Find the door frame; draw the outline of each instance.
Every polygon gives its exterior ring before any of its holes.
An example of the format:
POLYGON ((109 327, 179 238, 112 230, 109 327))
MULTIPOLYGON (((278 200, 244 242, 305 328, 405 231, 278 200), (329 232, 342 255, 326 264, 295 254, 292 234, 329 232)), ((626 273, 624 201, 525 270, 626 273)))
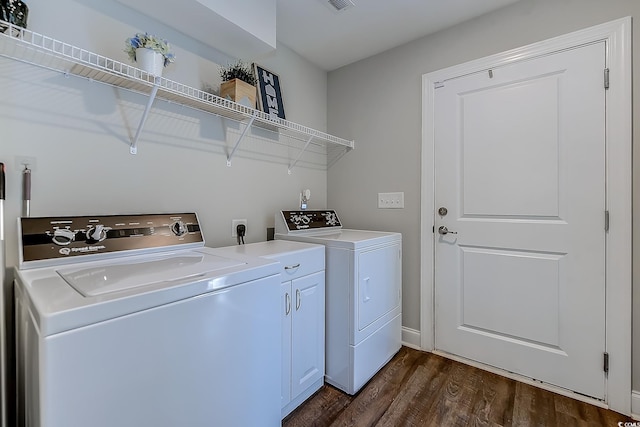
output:
MULTIPOLYGON (((631 362, 632 343, 631 338, 632 292, 632 108, 631 17, 626 17, 603 24, 422 75, 422 107, 421 210, 421 274, 420 345, 423 350, 435 351, 434 273, 435 239, 433 228, 435 223, 434 158, 434 128, 435 86, 454 78, 525 60, 600 41, 607 42, 606 66, 610 71, 610 87, 606 92, 605 135, 606 207, 610 214, 610 228, 605 238, 606 300, 605 310, 606 334, 605 344, 610 360, 609 371, 605 386, 605 406, 624 414, 631 414, 632 369, 631 362)), ((553 386, 545 387, 587 401, 591 400, 553 386)), ((527 380, 516 375, 517 379, 527 380)))

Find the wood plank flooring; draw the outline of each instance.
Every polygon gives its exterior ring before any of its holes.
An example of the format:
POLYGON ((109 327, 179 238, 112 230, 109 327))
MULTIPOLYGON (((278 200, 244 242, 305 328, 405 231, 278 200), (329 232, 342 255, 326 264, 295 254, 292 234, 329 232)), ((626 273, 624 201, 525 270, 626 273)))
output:
POLYGON ((398 353, 356 396, 350 396, 327 384, 283 421, 283 427, 294 427, 355 426, 359 427, 438 426, 545 426, 618 426, 618 422, 633 421, 623 415, 541 389, 432 354, 403 347, 398 353))

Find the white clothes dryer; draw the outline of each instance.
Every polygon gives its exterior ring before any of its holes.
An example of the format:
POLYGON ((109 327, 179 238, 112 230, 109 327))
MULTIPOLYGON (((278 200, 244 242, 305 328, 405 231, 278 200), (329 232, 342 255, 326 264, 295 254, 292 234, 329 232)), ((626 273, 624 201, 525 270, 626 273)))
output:
POLYGON ((205 245, 196 214, 158 214, 148 215, 23 218, 19 219, 20 263, 15 282, 16 303, 18 427, 129 427, 280 426, 280 346, 273 344, 280 342, 279 263, 267 259, 220 252, 205 245))
POLYGON ((402 239, 401 233, 343 229, 336 212, 332 210, 310 210, 306 211, 280 211, 275 218, 275 238, 325 245, 326 286, 326 381, 349 394, 354 394, 386 364, 401 347, 402 239))

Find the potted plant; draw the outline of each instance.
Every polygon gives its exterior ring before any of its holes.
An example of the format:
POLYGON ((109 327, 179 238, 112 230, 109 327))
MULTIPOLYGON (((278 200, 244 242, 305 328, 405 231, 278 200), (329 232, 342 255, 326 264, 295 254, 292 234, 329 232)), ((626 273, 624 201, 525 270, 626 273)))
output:
POLYGON ((163 68, 175 61, 175 56, 170 50, 170 46, 167 41, 154 35, 146 33, 137 33, 135 36, 127 39, 125 51, 131 60, 138 63, 140 68, 155 76, 161 76, 163 68))
POLYGON ((254 109, 256 105, 256 79, 250 67, 239 60, 238 61, 225 67, 221 67, 220 72, 220 76, 222 80, 220 87, 220 97, 231 100, 254 109))
MULTIPOLYGON (((27 21, 29 9, 27 5, 20 0, 0 0, 0 19, 18 27, 27 28, 27 21)), ((0 32, 4 33, 7 29, 7 25, 0 25, 0 32)), ((14 32, 13 36, 18 36, 20 32, 20 29, 13 27, 14 32)))

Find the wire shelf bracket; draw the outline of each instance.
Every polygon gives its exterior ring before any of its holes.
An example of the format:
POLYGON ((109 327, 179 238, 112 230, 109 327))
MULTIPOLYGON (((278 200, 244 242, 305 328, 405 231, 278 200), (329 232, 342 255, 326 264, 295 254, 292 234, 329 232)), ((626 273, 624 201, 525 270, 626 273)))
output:
POLYGON ((142 117, 137 129, 136 133, 130 145, 130 154, 134 155, 137 154, 137 143, 141 132, 147 119, 149 112, 156 97, 160 85, 155 84, 149 96, 149 98, 142 117))
POLYGON ((304 146, 294 161, 289 165, 288 170, 288 174, 290 175, 292 174, 292 170, 301 158, 312 141, 314 137, 312 134, 306 142, 304 146))
POLYGON ((251 127, 256 117, 252 116, 249 121, 246 125, 242 133, 238 139, 231 152, 228 156, 227 159, 227 166, 230 167, 231 165, 231 161, 240 143, 244 138, 248 131, 251 127))

